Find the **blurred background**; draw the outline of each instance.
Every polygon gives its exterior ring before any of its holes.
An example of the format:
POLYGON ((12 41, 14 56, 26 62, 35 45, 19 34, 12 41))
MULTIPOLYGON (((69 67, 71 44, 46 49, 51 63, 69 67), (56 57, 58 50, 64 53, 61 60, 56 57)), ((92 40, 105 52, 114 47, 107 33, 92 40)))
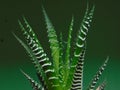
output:
MULTIPOLYGON (((48 41, 46 30, 46 28, 44 20, 41 6, 43 5, 45 7, 46 11, 54 26, 59 37, 60 32, 62 32, 65 40, 66 37, 68 33, 68 27, 70 23, 72 15, 75 19, 73 37, 75 37, 81 21, 84 15, 87 3, 87 0, 0 0, 0 90, 32 90, 30 84, 22 74, 20 71, 20 69, 24 70, 27 73, 32 77, 37 80, 36 73, 33 65, 25 50, 24 49, 15 38, 12 34, 12 32, 16 33, 22 40, 23 38, 18 23, 18 19, 22 20, 22 16, 24 15, 30 24, 32 26, 45 50, 49 55, 50 53, 48 41)), ((87 87, 87 85, 90 81, 93 76, 104 61, 108 55, 110 58, 108 65, 101 78, 99 82, 100 83, 105 80, 107 84, 106 90, 120 90, 120 69, 119 71, 120 65, 120 11, 120 1, 118 0, 89 0, 90 5, 90 9, 94 3, 95 5, 95 10, 93 22, 88 34, 87 41, 87 48, 85 61, 84 74, 84 87, 87 87)))

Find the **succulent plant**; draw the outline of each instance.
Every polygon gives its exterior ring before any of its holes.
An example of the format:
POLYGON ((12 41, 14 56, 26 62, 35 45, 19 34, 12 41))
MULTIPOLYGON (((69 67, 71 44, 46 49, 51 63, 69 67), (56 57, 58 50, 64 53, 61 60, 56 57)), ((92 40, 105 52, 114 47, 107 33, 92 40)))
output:
MULTIPOLYGON (((63 40, 62 35, 61 33, 59 41, 55 30, 49 18, 46 13, 45 9, 43 7, 43 12, 45 19, 50 46, 51 51, 51 55, 52 59, 51 60, 45 52, 40 42, 37 37, 32 28, 24 17, 23 18, 24 22, 23 23, 19 20, 18 20, 22 33, 23 31, 24 38, 26 41, 26 43, 13 33, 13 34, 15 37, 25 49, 31 58, 34 65, 36 69, 37 74, 39 81, 39 83, 37 82, 33 79, 27 74, 21 70, 21 71, 29 81, 31 83, 33 90, 83 90, 83 82, 84 60, 86 48, 86 39, 92 20, 95 6, 93 6, 90 10, 89 8, 88 4, 86 10, 86 11, 83 19, 81 23, 80 29, 78 31, 75 44, 74 47, 74 49, 71 53, 71 48, 74 46, 71 44, 74 19, 73 16, 69 27, 67 42, 66 44, 63 44, 63 40)), ((103 90, 105 86, 105 82, 104 82, 97 87, 96 88, 96 83, 97 83, 104 70, 108 60, 108 57, 93 78, 90 84, 88 85, 87 90, 103 90)))

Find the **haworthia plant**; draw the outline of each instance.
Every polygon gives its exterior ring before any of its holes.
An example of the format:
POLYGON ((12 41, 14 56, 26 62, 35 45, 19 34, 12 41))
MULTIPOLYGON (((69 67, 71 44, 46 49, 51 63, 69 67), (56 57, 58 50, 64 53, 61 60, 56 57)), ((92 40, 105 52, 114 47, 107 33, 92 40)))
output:
MULTIPOLYGON (((72 45, 71 44, 74 19, 73 16, 69 27, 68 35, 67 44, 63 44, 62 32, 60 35, 60 37, 59 41, 55 30, 44 8, 43 7, 43 12, 45 19, 49 41, 50 45, 51 53, 52 60, 51 61, 45 52, 40 42, 37 37, 32 28, 24 17, 23 18, 24 22, 22 23, 19 19, 18 21, 22 32, 26 41, 26 43, 21 40, 18 36, 13 33, 13 34, 15 37, 25 49, 31 58, 34 65, 36 69, 37 75, 40 82, 39 83, 37 82, 24 72, 21 69, 21 71, 27 79, 28 79, 32 86, 33 90, 84 90, 83 85, 84 81, 83 78, 84 64, 84 60, 86 48, 86 40, 87 34, 89 30, 92 21, 94 10, 94 5, 90 10, 88 5, 83 19, 79 30, 78 31, 76 40, 75 45, 74 55, 71 55, 71 49, 72 45)), ((108 58, 107 58, 94 77, 88 86, 87 90, 102 90, 105 88, 105 84, 104 82, 97 87, 96 88, 96 84, 98 81, 107 64, 108 58)))

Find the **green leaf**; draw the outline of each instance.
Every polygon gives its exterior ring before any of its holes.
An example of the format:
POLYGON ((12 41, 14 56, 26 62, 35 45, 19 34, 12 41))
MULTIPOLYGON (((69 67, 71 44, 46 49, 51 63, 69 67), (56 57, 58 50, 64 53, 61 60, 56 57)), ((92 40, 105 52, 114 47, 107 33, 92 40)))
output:
POLYGON ((67 81, 69 76, 70 64, 70 56, 71 42, 71 38, 72 36, 71 35, 73 30, 73 26, 74 18, 72 17, 71 23, 69 27, 68 38, 67 42, 67 46, 65 54, 65 59, 64 63, 65 61, 64 67, 64 71, 63 76, 64 74, 64 83, 67 84, 67 81))
POLYGON ((50 20, 49 19, 49 18, 46 13, 45 9, 43 7, 43 12, 45 19, 45 20, 47 27, 47 31, 50 45, 51 53, 52 51, 51 55, 53 59, 53 63, 56 71, 57 73, 58 76, 59 66, 59 52, 60 50, 59 45, 59 41, 58 43, 56 32, 50 20))
POLYGON ((59 40, 60 45, 60 49, 59 62, 59 78, 61 86, 63 85, 63 77, 64 77, 63 73, 64 67, 63 69, 64 61, 64 51, 63 53, 64 49, 63 42, 63 37, 61 32, 60 35, 60 42, 59 40))

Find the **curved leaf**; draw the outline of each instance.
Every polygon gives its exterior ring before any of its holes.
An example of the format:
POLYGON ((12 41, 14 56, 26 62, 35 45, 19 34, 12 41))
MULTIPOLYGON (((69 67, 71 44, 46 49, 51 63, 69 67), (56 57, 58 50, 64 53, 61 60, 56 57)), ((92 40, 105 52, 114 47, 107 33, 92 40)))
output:
POLYGON ((78 63, 76 67, 76 68, 73 78, 71 90, 83 90, 83 73, 84 59, 85 54, 85 50, 84 48, 80 55, 78 63))
POLYGON ((46 55, 46 54, 40 44, 39 42, 38 44, 38 40, 36 43, 37 38, 36 40, 33 36, 30 36, 32 35, 28 33, 31 33, 26 30, 25 29, 19 20, 19 24, 22 30, 25 37, 25 39, 27 42, 27 43, 32 51, 33 55, 37 58, 38 61, 32 63, 40 62, 39 63, 39 65, 43 72, 45 76, 45 81, 48 86, 48 88, 52 88, 51 89, 55 87, 56 89, 56 84, 60 84, 57 82, 59 82, 55 72, 55 69, 54 69, 52 64, 49 59, 46 55))

